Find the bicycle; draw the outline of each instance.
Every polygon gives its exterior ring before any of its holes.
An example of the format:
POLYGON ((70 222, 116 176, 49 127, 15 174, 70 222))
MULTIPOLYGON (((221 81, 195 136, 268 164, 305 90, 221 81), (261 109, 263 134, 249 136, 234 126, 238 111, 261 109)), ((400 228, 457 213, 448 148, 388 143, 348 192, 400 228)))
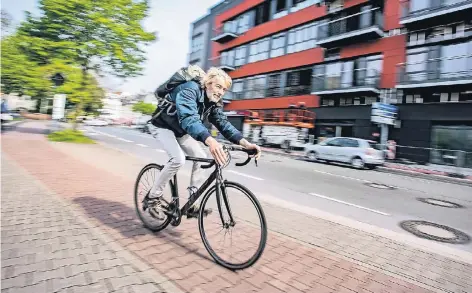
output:
MULTIPOLYGON (((148 221, 144 216, 146 209, 144 205, 140 207, 139 195, 143 195, 139 191, 140 182, 146 172, 153 170, 161 171, 164 166, 152 163, 145 166, 139 173, 135 186, 135 205, 137 213, 144 225, 153 232, 157 232, 163 230, 170 224, 173 226, 179 226, 181 222, 182 216, 186 214, 188 210, 202 194, 204 194, 200 207, 198 221, 200 236, 206 249, 213 259, 220 265, 228 269, 235 270, 239 270, 247 268, 253 265, 261 256, 264 250, 267 239, 267 226, 265 216, 259 201, 249 189, 238 183, 225 180, 222 175, 222 169, 230 164, 231 159, 231 155, 230 151, 238 151, 245 152, 248 156, 244 162, 234 164, 237 166, 246 166, 252 159, 251 155, 255 155, 256 151, 233 146, 224 146, 228 159, 224 166, 220 166, 214 159, 190 157, 186 155, 186 160, 199 162, 208 164, 199 166, 204 169, 215 167, 215 169, 207 179, 195 193, 191 194, 187 203, 181 209, 178 190, 177 173, 170 182, 171 196, 170 202, 162 198, 164 204, 160 206, 166 216, 162 223, 158 224, 154 224, 148 221), (239 191, 249 199, 257 212, 259 222, 261 226, 260 239, 257 244, 257 248, 254 254, 250 256, 248 260, 243 261, 239 258, 234 262, 227 261, 220 256, 210 244, 208 240, 208 233, 212 232, 212 223, 205 227, 204 220, 208 218, 205 212, 205 207, 212 194, 216 194, 216 203, 219 219, 215 220, 213 226, 217 225, 221 229, 218 233, 225 229, 224 240, 226 244, 226 235, 233 236, 233 230, 227 231, 241 224, 241 228, 245 230, 244 234, 238 237, 246 241, 238 248, 248 252, 248 245, 254 242, 254 237, 249 236, 253 231, 254 222, 250 221, 236 221, 230 203, 228 193, 228 189, 234 189, 239 191), (215 181, 217 182, 210 188, 209 187, 215 181), (245 224, 250 228, 245 228, 245 224)), ((148 190, 141 203, 145 203, 149 192, 148 190)), ((150 213, 152 220, 158 219, 150 213)), ((241 203, 238 200, 236 206, 241 203)), ((245 208, 245 212, 250 211, 245 208)), ((155 176, 151 176, 155 180, 155 176)))

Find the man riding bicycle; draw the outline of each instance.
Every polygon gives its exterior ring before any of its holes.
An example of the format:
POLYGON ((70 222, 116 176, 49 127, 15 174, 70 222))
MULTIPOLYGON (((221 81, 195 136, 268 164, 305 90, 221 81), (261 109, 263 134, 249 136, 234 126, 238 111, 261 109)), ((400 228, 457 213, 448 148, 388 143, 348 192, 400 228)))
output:
MULTIPOLYGON (((155 118, 151 120, 152 125, 149 129, 152 135, 159 140, 163 148, 169 156, 169 160, 160 173, 148 195, 147 205, 154 210, 159 219, 164 219, 165 215, 159 208, 161 203, 159 199, 163 196, 164 189, 169 181, 185 163, 185 154, 189 156, 204 158, 206 154, 199 141, 209 147, 210 152, 218 164, 224 165, 227 157, 222 145, 210 135, 210 133, 203 123, 208 119, 220 132, 226 139, 247 149, 253 149, 257 150, 256 160, 260 157, 261 151, 260 147, 247 141, 243 136, 227 119, 224 113, 221 100, 226 91, 231 87, 232 81, 229 75, 219 68, 210 68, 206 74, 202 72, 200 83, 192 80, 179 85, 169 93, 166 108, 155 118)), ((204 170, 200 168, 200 163, 194 162, 191 177, 189 191, 190 197, 198 190, 198 186, 202 183, 204 170)), ((187 217, 197 217, 199 211, 200 199, 187 211, 187 217)), ((205 210, 205 214, 210 213, 212 210, 205 210)))

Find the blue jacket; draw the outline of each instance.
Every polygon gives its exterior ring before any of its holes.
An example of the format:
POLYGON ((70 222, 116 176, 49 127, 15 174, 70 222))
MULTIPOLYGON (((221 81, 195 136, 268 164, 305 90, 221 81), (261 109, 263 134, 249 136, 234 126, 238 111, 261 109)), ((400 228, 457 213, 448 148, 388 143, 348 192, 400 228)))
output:
MULTIPOLYGON (((176 113, 175 118, 171 120, 166 120, 167 124, 172 123, 178 123, 181 129, 195 139, 199 141, 204 142, 211 135, 207 128, 202 122, 207 119, 217 128, 224 137, 233 143, 238 144, 243 137, 240 131, 235 128, 227 119, 226 115, 224 114, 222 105, 213 102, 205 101, 205 92, 196 81, 190 81, 176 87, 170 94, 170 101, 175 104, 175 111, 170 111, 170 115, 176 113)), ((169 127, 174 131, 176 125, 169 127)))

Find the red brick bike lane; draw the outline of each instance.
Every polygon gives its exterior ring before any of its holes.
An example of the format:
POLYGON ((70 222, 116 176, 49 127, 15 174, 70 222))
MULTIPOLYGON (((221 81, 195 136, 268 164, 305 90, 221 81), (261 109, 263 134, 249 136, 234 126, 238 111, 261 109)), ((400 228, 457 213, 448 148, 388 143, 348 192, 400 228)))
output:
MULTIPOLYGON (((78 210, 90 219, 103 231, 107 233, 120 244, 141 258, 173 282, 185 292, 274 292, 373 292, 433 292, 405 281, 361 266, 324 252, 316 247, 304 244, 273 232, 269 231, 267 246, 261 259, 252 267, 243 271, 233 272, 225 269, 214 263, 203 246, 198 231, 197 221, 184 219, 179 227, 170 227, 158 233, 153 233, 143 227, 135 212, 133 201, 134 177, 124 179, 105 170, 103 163, 98 156, 94 167, 56 149, 41 134, 11 133, 2 137, 2 150, 34 176, 55 192, 76 204, 78 210)), ((115 160, 121 160, 118 155, 115 160)))

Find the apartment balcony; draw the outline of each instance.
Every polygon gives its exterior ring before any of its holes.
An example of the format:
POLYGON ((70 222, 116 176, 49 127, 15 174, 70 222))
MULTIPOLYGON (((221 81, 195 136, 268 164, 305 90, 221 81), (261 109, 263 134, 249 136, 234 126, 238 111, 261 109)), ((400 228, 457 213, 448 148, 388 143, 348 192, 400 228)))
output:
POLYGON ((371 95, 380 95, 380 78, 381 80, 380 72, 376 70, 370 70, 362 69, 364 70, 359 70, 340 72, 340 74, 336 76, 318 75, 313 77, 313 85, 311 94, 317 95, 322 97, 334 96, 348 96, 371 95))
POLYGON ((465 89, 466 90, 471 88, 472 84, 472 55, 460 56, 444 57, 407 63, 401 63, 397 65, 397 83, 396 88, 400 89, 421 90, 432 88, 438 89, 443 88, 449 90, 453 88, 457 90, 465 89))
POLYGON ((224 55, 220 55, 220 56, 212 58, 209 59, 210 63, 212 67, 218 67, 228 72, 228 71, 232 71, 235 70, 234 60, 235 59, 231 60, 224 55))
POLYGON ((435 1, 419 0, 401 1, 401 15, 400 24, 405 25, 419 25, 424 26, 437 25, 441 23, 451 22, 451 20, 465 19, 469 19, 470 15, 469 15, 472 10, 472 1, 468 0, 439 0, 435 1))
POLYGON ((339 47, 357 43, 360 43, 380 38, 384 36, 383 27, 383 16, 381 10, 378 8, 374 8, 337 19, 328 22, 320 25, 318 29, 318 39, 317 44, 322 47, 328 48, 339 47))
POLYGON ((239 36, 237 32, 237 23, 235 22, 227 22, 221 26, 214 29, 213 30, 213 36, 211 40, 222 44, 234 39, 238 37, 239 36))

